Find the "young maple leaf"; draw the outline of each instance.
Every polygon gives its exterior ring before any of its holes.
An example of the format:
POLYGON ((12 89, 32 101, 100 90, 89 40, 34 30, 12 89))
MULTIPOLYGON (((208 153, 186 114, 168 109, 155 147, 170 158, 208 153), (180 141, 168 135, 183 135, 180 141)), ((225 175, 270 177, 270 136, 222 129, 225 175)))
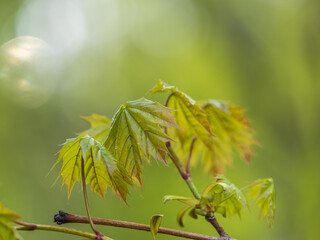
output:
POLYGON ((170 127, 179 128, 171 114, 172 110, 156 102, 155 102, 142 98, 134 101, 130 101, 123 105, 122 105, 113 118, 107 139, 104 145, 109 152, 127 169, 130 174, 136 177, 141 183, 141 173, 142 159, 145 158, 149 160, 151 156, 155 159, 166 163, 165 157, 168 151, 165 143, 173 140, 164 132, 164 127, 170 127))
POLYGON ((211 148, 213 141, 213 136, 210 125, 207 118, 207 113, 200 107, 202 106, 186 94, 180 91, 174 86, 170 86, 160 80, 157 85, 149 91, 152 94, 159 92, 170 92, 167 102, 166 106, 172 109, 177 110, 172 113, 177 123, 182 129, 177 128, 172 130, 169 135, 178 138, 183 148, 187 140, 192 138, 192 136, 196 136, 199 139, 209 148, 211 148))
POLYGON ((62 165, 58 176, 62 176, 63 180, 63 184, 66 184, 68 189, 68 195, 70 196, 72 188, 77 181, 80 181, 81 175, 81 160, 84 159, 84 170, 86 183, 88 183, 93 191, 97 193, 103 198, 104 197, 108 186, 125 201, 128 193, 128 184, 131 184, 131 178, 123 168, 105 148, 105 147, 92 137, 86 135, 71 139, 68 139, 60 151, 58 160, 53 167, 57 165, 62 160, 62 165))

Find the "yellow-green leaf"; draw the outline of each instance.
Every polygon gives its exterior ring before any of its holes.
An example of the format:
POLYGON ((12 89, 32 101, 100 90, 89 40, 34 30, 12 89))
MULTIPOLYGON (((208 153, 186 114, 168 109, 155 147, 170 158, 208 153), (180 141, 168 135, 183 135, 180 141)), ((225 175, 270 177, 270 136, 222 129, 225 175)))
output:
POLYGON ((216 183, 220 186, 221 186, 223 190, 219 198, 219 202, 215 201, 214 190, 213 193, 213 203, 214 201, 216 211, 227 217, 230 217, 236 214, 240 217, 241 210, 242 210, 247 206, 247 202, 245 197, 239 188, 238 188, 233 184, 225 177, 221 175, 219 175, 216 179, 216 183))
POLYGON ((249 191, 247 196, 249 200, 251 198, 256 199, 256 203, 257 205, 260 209, 260 218, 267 217, 269 224, 269 226, 272 226, 274 218, 275 210, 275 192, 274 183, 272 178, 266 178, 268 179, 263 179, 255 181, 251 186, 250 185, 249 191))
POLYGON ((104 116, 103 116, 96 114, 92 114, 92 115, 84 117, 81 117, 85 120, 90 123, 91 127, 91 128, 81 133, 81 135, 88 135, 103 144, 105 141, 107 137, 111 122, 111 120, 104 116))
POLYGON ((174 118, 171 114, 172 110, 156 102, 155 102, 142 98, 137 100, 127 102, 126 104, 122 105, 113 118, 112 121, 108 137, 105 143, 106 148, 125 168, 131 176, 136 176, 141 182, 141 173, 142 159, 146 158, 148 161, 152 155, 155 160, 160 160, 166 163, 165 157, 168 151, 165 143, 172 140, 165 133, 163 127, 173 127, 178 128, 177 124, 175 123, 174 118))
POLYGON ((253 135, 254 130, 250 126, 248 120, 244 114, 244 110, 231 104, 220 101, 211 100, 204 105, 204 109, 207 113, 209 122, 216 136, 213 140, 213 143, 210 149, 199 142, 196 142, 194 146, 194 155, 199 157, 194 159, 200 159, 203 163, 205 171, 209 171, 213 175, 224 173, 225 167, 232 164, 232 149, 236 150, 238 154, 249 162, 253 152, 251 148, 253 144, 258 144, 253 135))
POLYGON ((152 216, 152 217, 150 221, 150 229, 153 239, 154 240, 156 239, 156 236, 158 232, 161 222, 163 215, 156 215, 152 216))
POLYGON ((9 223, 19 219, 21 217, 7 208, 6 210, 0 202, 0 240, 22 240, 22 239, 15 230, 9 223))
POLYGON ((213 142, 213 135, 211 131, 210 125, 207 118, 207 114, 196 101, 191 98, 186 94, 178 90, 176 87, 168 85, 160 80, 157 85, 152 89, 150 91, 151 94, 168 91, 171 93, 167 101, 167 107, 176 110, 173 113, 177 123, 183 130, 179 129, 172 129, 172 134, 174 135, 168 134, 171 136, 176 136, 179 140, 183 148, 187 140, 195 136, 200 139, 210 150, 213 142))
POLYGON ((58 176, 62 176, 63 182, 67 187, 68 189, 68 197, 70 197, 72 189, 74 185, 77 181, 80 181, 81 167, 81 149, 79 145, 80 141, 80 137, 77 138, 67 139, 59 153, 59 155, 58 159, 54 165, 53 167, 54 167, 61 161, 63 162, 62 163, 58 176))
POLYGON ((92 191, 98 193, 103 199, 108 186, 110 186, 114 192, 121 196, 125 202, 128 191, 127 185, 131 184, 131 180, 127 173, 120 164, 118 164, 112 155, 100 143, 90 136, 86 135, 87 136, 80 136, 77 138, 67 140, 60 152, 59 157, 55 165, 62 160, 62 165, 59 174, 63 179, 63 184, 66 184, 68 189, 68 195, 70 196, 72 188, 76 182, 80 180, 81 174, 81 160, 83 157, 84 163, 85 177, 86 183, 90 185, 92 191))
POLYGON ((225 217, 230 217, 236 214, 240 216, 241 210, 247 205, 246 200, 242 193, 240 189, 239 189, 227 179, 221 175, 215 178, 215 182, 212 183, 204 189, 199 205, 205 211, 209 209, 212 211, 222 214, 225 217))

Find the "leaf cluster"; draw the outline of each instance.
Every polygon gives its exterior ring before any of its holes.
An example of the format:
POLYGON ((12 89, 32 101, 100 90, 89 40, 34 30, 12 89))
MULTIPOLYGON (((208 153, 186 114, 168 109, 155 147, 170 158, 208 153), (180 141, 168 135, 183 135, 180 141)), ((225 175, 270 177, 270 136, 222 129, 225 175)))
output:
MULTIPOLYGON (((133 101, 129 101, 122 105, 111 119, 97 114, 82 118, 90 123, 90 128, 79 134, 76 138, 67 139, 59 152, 59 156, 53 167, 61 162, 61 166, 58 176, 67 187, 69 197, 76 182, 84 181, 96 193, 104 199, 108 188, 125 201, 129 192, 129 186, 136 184, 142 185, 142 169, 144 161, 149 163, 151 159, 167 164, 166 157, 169 155, 186 181, 190 184, 190 167, 200 161, 205 171, 216 177, 204 190, 200 197, 195 187, 189 186, 196 198, 168 195, 163 198, 164 203, 175 199, 185 205, 177 214, 177 222, 183 227, 186 215, 196 219, 200 216, 205 216, 210 212, 221 214, 224 217, 241 216, 241 211, 248 206, 247 200, 256 199, 256 204, 260 209, 260 217, 267 217, 270 226, 273 222, 275 209, 275 191, 272 179, 261 179, 241 189, 238 188, 220 173, 224 173, 226 166, 231 165, 233 152, 235 152, 249 163, 252 153, 252 144, 258 144, 254 137, 254 131, 244 113, 243 109, 225 101, 209 100, 202 102, 195 101, 185 93, 159 80, 157 85, 149 91, 150 95, 160 92, 169 92, 165 106, 157 102, 142 98, 133 101), (246 190, 247 194, 242 193, 246 190)), ((5 208, 0 203, 0 240, 22 240, 10 223, 14 222, 27 227, 24 223, 17 221, 18 215, 5 208)), ((150 221, 150 230, 154 240, 161 224, 163 215, 154 215, 150 221)), ((96 232, 89 213, 88 203, 86 201, 88 214, 92 225, 92 229, 96 232)))
POLYGON ((158 83, 150 92, 152 94, 159 92, 169 92, 170 94, 167 101, 166 106, 175 110, 172 114, 175 118, 177 123, 184 131, 177 128, 169 130, 169 134, 173 139, 179 141, 174 146, 176 151, 181 158, 186 162, 188 158, 188 152, 192 151, 195 159, 190 163, 194 165, 198 160, 202 162, 204 170, 214 176, 225 172, 225 167, 232 164, 232 151, 234 150, 249 163, 252 153, 251 145, 259 143, 254 138, 254 129, 250 126, 248 118, 244 114, 244 109, 223 101, 213 100, 209 100, 202 102, 197 102, 183 92, 179 91, 176 87, 168 85, 160 80, 158 83), (191 143, 195 138, 195 144, 191 143), (191 151, 190 147, 194 148, 191 151))
POLYGON ((270 226, 272 225, 275 211, 275 192, 273 182, 271 178, 258 180, 247 186, 241 189, 238 188, 225 177, 221 175, 214 178, 214 181, 207 186, 202 193, 200 200, 179 196, 168 195, 163 198, 164 203, 173 200, 179 201, 185 205, 177 214, 177 221, 179 225, 183 227, 187 213, 191 218, 197 219, 199 215, 204 217, 208 212, 212 212, 220 214, 224 217, 231 217, 235 215, 241 216, 241 211, 247 207, 249 199, 256 199, 257 206, 260 208, 260 218, 267 217, 270 226), (246 195, 242 192, 246 190, 247 191, 246 195))
POLYGON ((75 138, 67 140, 60 151, 57 163, 63 162, 59 174, 68 188, 69 196, 75 183, 81 179, 81 164, 83 160, 85 171, 85 180, 92 190, 104 198, 108 186, 125 201, 128 193, 128 185, 142 184, 142 167, 144 161, 149 162, 151 158, 166 164, 166 156, 172 154, 167 148, 169 141, 183 163, 187 173, 190 165, 195 165, 198 161, 202 163, 204 170, 217 177, 203 192, 200 200, 174 196, 166 196, 163 201, 178 200, 186 205, 178 214, 178 222, 182 227, 186 213, 195 219, 200 215, 205 215, 209 210, 227 217, 240 214, 241 210, 246 207, 248 198, 257 198, 257 204, 261 209, 261 217, 267 216, 270 222, 273 218, 274 208, 274 195, 273 183, 263 180, 252 185, 247 198, 243 195, 242 191, 219 173, 223 173, 226 166, 231 165, 233 152, 237 153, 249 163, 252 152, 252 144, 259 144, 254 138, 254 131, 244 113, 243 109, 225 101, 209 100, 202 102, 195 101, 185 93, 159 80, 157 85, 149 91, 150 95, 161 92, 166 92, 170 93, 164 106, 157 102, 143 98, 127 102, 120 107, 111 120, 106 117, 95 114, 82 118, 90 123, 91 127, 75 138))
POLYGON ((60 151, 58 160, 55 165, 62 161, 62 165, 59 174, 63 179, 63 184, 67 185, 69 196, 75 183, 80 180, 81 172, 81 160, 84 160, 86 181, 90 186, 92 190, 104 198, 105 193, 108 186, 124 200, 125 200, 128 193, 128 186, 135 182, 143 183, 141 179, 143 159, 149 161, 151 157, 166 164, 166 155, 168 152, 166 143, 173 140, 164 132, 164 127, 172 127, 179 128, 171 114, 172 110, 156 102, 142 98, 134 101, 129 101, 122 105, 111 120, 103 116, 95 114, 83 118, 90 123, 91 128, 85 131, 76 138, 67 140, 60 151))

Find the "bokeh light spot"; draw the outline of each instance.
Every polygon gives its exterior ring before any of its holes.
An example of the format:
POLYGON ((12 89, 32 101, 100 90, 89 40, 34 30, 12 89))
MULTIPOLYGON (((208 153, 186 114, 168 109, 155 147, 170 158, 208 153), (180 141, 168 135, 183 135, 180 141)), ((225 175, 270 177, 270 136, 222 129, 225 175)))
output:
POLYGON ((42 40, 34 37, 26 36, 22 37, 19 37, 7 42, 0 47, 0 71, 1 89, 4 95, 10 98, 14 101, 27 107, 38 107, 45 103, 53 91, 54 85, 52 78, 52 66, 51 62, 53 55, 49 45, 42 40))

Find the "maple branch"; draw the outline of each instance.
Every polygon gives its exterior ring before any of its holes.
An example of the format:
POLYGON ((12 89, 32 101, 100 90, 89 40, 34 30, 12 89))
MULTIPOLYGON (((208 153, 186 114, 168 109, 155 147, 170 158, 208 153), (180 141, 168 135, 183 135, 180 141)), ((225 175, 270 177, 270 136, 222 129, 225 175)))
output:
POLYGON ((82 156, 81 158, 81 172, 82 182, 84 197, 85 204, 88 217, 90 225, 92 229, 96 234, 96 239, 98 240, 102 240, 103 234, 100 233, 95 226, 92 220, 91 212, 90 211, 89 204, 86 187, 85 175, 84 168, 84 160, 82 156))
MULTIPOLYGON (((181 162, 175 152, 172 148, 170 142, 167 142, 166 145, 169 152, 169 157, 170 157, 177 168, 182 178, 184 179, 188 186, 190 190, 196 199, 200 200, 201 196, 198 191, 191 178, 190 167, 190 165, 192 154, 193 149, 196 138, 193 135, 192 142, 190 148, 188 160, 187 162, 186 169, 183 166, 181 162)), ((212 213, 211 211, 207 213, 206 217, 205 217, 207 221, 211 223, 216 230, 223 239, 230 239, 228 235, 224 230, 219 224, 216 219, 213 211, 212 213), (209 216, 207 219, 207 215, 209 216)), ((171 93, 168 97, 166 101, 165 105, 167 108, 170 99, 173 95, 173 93, 171 93)), ((165 128, 165 133, 167 133, 167 128, 165 128)))
MULTIPOLYGON (((199 200, 201 199, 201 195, 200 195, 191 178, 191 174, 185 171, 178 157, 172 148, 170 142, 167 142, 167 147, 169 151, 169 155, 172 160, 180 173, 183 179, 184 179, 195 198, 199 200)), ((223 239, 229 239, 229 236, 219 224, 216 219, 213 212, 209 211, 206 216, 206 220, 211 223, 216 230, 223 239), (208 214, 209 217, 207 217, 208 214)), ((192 153, 193 144, 190 146, 192 146, 190 150, 191 154, 189 154, 189 157, 192 153)), ((193 140, 195 139, 194 137, 193 140)))
MULTIPOLYGON (((115 220, 99 218, 92 218, 93 222, 98 225, 112 226, 115 227, 126 228, 144 231, 150 231, 150 225, 142 224, 131 222, 115 220)), ((191 239, 202 240, 227 240, 223 236, 222 238, 218 238, 210 236, 189 232, 160 227, 157 234, 163 234, 180 237, 191 239)), ((88 217, 84 216, 75 215, 67 213, 61 211, 55 215, 55 221, 57 224, 74 223, 89 223, 88 217)), ((232 240, 234 239, 229 239, 232 240)))
MULTIPOLYGON (((88 239, 96 239, 96 235, 94 234, 79 230, 75 229, 68 228, 56 226, 48 225, 36 224, 32 223, 28 223, 19 221, 15 221, 16 225, 17 224, 21 226, 16 226, 14 227, 15 229, 20 231, 23 230, 27 231, 42 230, 58 232, 84 237, 88 239)), ((103 236, 102 240, 113 240, 113 239, 103 236)))

